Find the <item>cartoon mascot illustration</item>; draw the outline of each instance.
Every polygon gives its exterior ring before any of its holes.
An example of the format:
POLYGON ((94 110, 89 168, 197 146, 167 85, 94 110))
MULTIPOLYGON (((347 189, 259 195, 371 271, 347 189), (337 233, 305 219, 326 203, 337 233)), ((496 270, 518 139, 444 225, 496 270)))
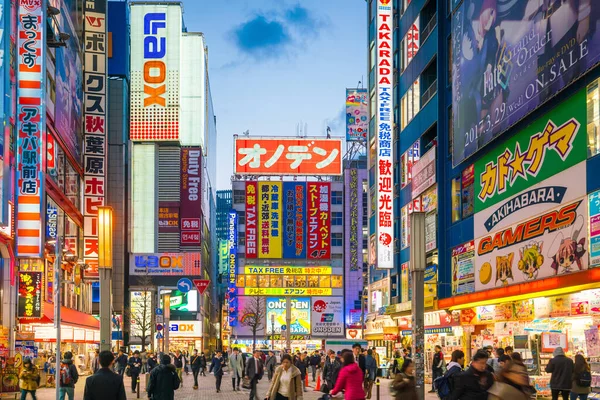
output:
POLYGON ((552 262, 551 266, 554 271, 554 275, 574 272, 575 266, 579 270, 583 270, 587 267, 584 264, 584 256, 586 252, 584 247, 586 242, 585 234, 580 238, 584 230, 585 224, 584 217, 580 214, 573 224, 571 234, 568 236, 564 233, 568 228, 563 229, 563 231, 557 233, 551 246, 549 252, 552 262))
POLYGON ((505 256, 496 256, 496 279, 495 283, 501 282, 502 286, 508 286, 508 280, 510 279, 514 281, 512 270, 512 266, 514 255, 512 252, 505 256))
POLYGON ((538 273, 544 261, 544 257, 542 253, 543 242, 536 242, 532 241, 527 245, 523 247, 519 250, 520 255, 520 259, 518 263, 518 269, 523 272, 526 280, 533 280, 537 279, 538 273))

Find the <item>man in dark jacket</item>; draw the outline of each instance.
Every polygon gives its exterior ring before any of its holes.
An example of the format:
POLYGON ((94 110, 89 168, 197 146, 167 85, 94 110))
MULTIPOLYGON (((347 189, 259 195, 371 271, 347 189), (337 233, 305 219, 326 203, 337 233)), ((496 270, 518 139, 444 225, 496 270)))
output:
POLYGON ((218 350, 212 360, 209 372, 213 372, 216 380, 216 390, 219 394, 221 390, 221 384, 222 378, 224 374, 223 369, 225 362, 222 356, 222 352, 218 350))
POLYGON ((128 362, 128 359, 126 353, 125 355, 122 349, 120 349, 116 360, 116 366, 117 372, 122 376, 124 372, 128 362))
POLYGON ((449 393, 453 392, 457 386, 457 381, 458 377, 463 371, 464 364, 465 360, 465 355, 463 351, 459 350, 453 350, 450 363, 448 363, 446 372, 444 375, 447 379, 448 383, 449 393))
POLYGON ((359 343, 355 343, 352 347, 352 351, 357 362, 359 366, 363 373, 363 379, 366 375, 366 358, 364 354, 362 354, 362 351, 361 346, 359 343))
POLYGON ((328 350, 328 355, 324 364, 323 371, 323 384, 326 385, 325 392, 328 393, 335 386, 340 371, 342 367, 340 360, 336 357, 336 353, 332 350, 328 350))
POLYGON ((258 381, 261 380, 264 374, 264 368, 261 356, 262 352, 258 350, 254 350, 254 357, 246 361, 245 373, 246 377, 250 380, 251 391, 250 392, 249 400, 260 400, 258 396, 257 387, 258 381))
POLYGON ((435 393, 435 389, 433 383, 435 379, 443 375, 444 355, 443 355, 441 346, 437 345, 435 347, 435 352, 432 363, 432 388, 430 393, 435 393))
POLYGON ((72 360, 73 354, 69 351, 64 353, 64 358, 61 362, 60 367, 61 368, 60 375, 60 399, 64 400, 66 395, 68 396, 69 400, 74 400, 74 389, 79 377, 77 369, 72 360))
POLYGON ((178 389, 180 385, 180 380, 178 376, 174 365, 170 364, 170 356, 165 354, 161 359, 161 363, 158 367, 154 368, 151 374, 147 392, 149 397, 153 400, 174 400, 174 391, 178 389))
POLYGON ((311 368, 312 374, 312 381, 315 382, 316 380, 317 370, 320 366, 321 360, 321 358, 316 350, 310 358, 309 364, 311 368))
POLYGON ((121 400, 126 400, 126 395, 122 376, 114 373, 110 368, 115 358, 111 351, 101 351, 98 357, 101 368, 95 373, 92 376, 88 377, 85 383, 84 396, 83 400, 104 400, 108 399, 121 400))
POLYGON ((271 382, 277 363, 276 357, 273 351, 269 351, 269 355, 266 359, 265 366, 266 372, 267 370, 268 378, 269 382, 271 382))
POLYGON ((136 390, 139 376, 141 372, 142 362, 139 351, 137 349, 133 355, 133 356, 129 358, 128 363, 131 379, 131 383, 132 393, 136 393, 136 390))
POLYGON ((176 369, 177 374, 180 380, 181 386, 183 386, 183 379, 182 374, 184 362, 184 357, 181 352, 180 350, 177 350, 175 355, 174 358, 174 365, 176 369))
POLYGON ((449 400, 487 400, 488 396, 487 390, 493 385, 494 381, 493 374, 486 370, 486 365, 489 354, 485 351, 478 351, 473 358, 470 366, 466 371, 455 377, 455 387, 449 396, 449 400))
POLYGON ((548 363, 545 369, 546 373, 551 373, 550 385, 552 396, 552 400, 558 400, 560 394, 564 400, 568 400, 570 392, 572 386, 572 379, 574 364, 570 358, 566 357, 562 348, 563 347, 556 347, 553 353, 553 358, 548 363))
POLYGON ((200 371, 201 365, 201 360, 197 349, 195 349, 193 354, 190 358, 190 363, 194 379, 194 385, 193 389, 196 390, 198 389, 198 375, 200 371))

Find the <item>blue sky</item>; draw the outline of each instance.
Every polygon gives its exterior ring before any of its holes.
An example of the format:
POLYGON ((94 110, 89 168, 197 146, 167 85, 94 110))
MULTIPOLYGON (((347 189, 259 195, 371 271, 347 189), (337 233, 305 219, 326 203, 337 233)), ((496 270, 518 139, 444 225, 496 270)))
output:
POLYGON ((330 126, 334 136, 343 136, 345 132, 345 87, 355 87, 361 78, 366 88, 366 58, 367 54, 366 5, 364 0, 297 1, 247 0, 184 0, 184 20, 189 32, 203 32, 209 48, 209 73, 218 129, 217 189, 228 189, 233 166, 233 135, 249 130, 252 136, 295 136, 298 123, 308 124, 308 136, 324 136, 326 127, 330 126))

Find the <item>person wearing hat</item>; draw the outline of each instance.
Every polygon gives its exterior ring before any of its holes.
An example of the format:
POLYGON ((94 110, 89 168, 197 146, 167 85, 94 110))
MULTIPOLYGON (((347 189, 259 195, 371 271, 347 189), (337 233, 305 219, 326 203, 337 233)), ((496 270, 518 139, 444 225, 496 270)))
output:
POLYGON ((175 366, 171 364, 171 359, 169 355, 165 354, 161 358, 161 364, 157 367, 153 369, 150 375, 150 380, 147 391, 149 397, 153 400, 174 400, 174 391, 180 387, 180 381, 175 366))
POLYGON ((86 379, 83 400, 103 400, 107 399, 122 400, 126 400, 126 396, 124 384, 122 376, 112 371, 111 367, 115 359, 114 354, 110 351, 103 351, 99 353, 98 358, 100 369, 91 376, 86 379))
POLYGON ((19 375, 19 383, 21 390, 21 400, 25 400, 27 398, 27 394, 30 393, 33 399, 36 400, 36 391, 38 388, 40 380, 40 375, 38 370, 36 366, 32 364, 30 358, 25 358, 23 363, 23 367, 19 375))
POLYGON ((131 381, 132 393, 136 393, 137 384, 139 376, 141 371, 142 361, 140 357, 140 353, 137 349, 133 355, 133 356, 129 358, 128 363, 130 370, 131 381))

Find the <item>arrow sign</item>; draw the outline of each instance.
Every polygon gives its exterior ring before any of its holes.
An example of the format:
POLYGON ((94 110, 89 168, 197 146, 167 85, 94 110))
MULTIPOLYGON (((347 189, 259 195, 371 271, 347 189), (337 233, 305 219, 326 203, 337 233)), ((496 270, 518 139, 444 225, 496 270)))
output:
POLYGON ((160 308, 156 308, 155 313, 157 315, 163 315, 163 310, 160 308))
POLYGON ((180 292, 185 293, 189 292, 193 287, 192 281, 188 278, 182 278, 177 282, 177 287, 180 292))
POLYGON ((208 280, 194 279, 193 282, 196 287, 201 295, 204 294, 210 283, 210 280, 208 280))

